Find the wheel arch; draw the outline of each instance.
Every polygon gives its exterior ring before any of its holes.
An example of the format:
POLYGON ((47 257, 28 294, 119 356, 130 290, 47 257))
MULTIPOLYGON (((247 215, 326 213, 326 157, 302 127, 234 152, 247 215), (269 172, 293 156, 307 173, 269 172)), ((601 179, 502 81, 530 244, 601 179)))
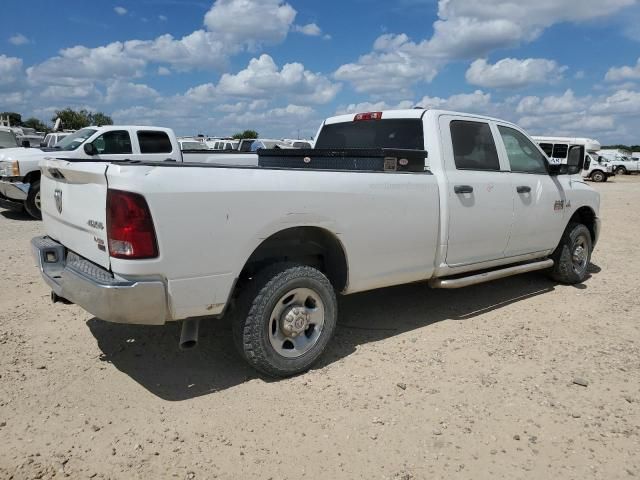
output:
POLYGON ((582 206, 575 211, 569 220, 567 226, 573 223, 579 223, 585 225, 589 231, 591 235, 592 243, 595 244, 598 235, 596 221, 597 216, 594 210, 589 206, 582 206))
POLYGON ((239 276, 240 281, 252 277, 260 270, 272 263, 291 261, 315 267, 326 275, 336 291, 344 291, 348 283, 348 264, 346 252, 344 246, 336 234, 324 228, 315 226, 300 226, 283 229, 264 239, 254 250, 245 263, 239 276))
POLYGON ((38 169, 28 173, 24 178, 24 183, 32 183, 41 179, 41 173, 40 169, 38 169))

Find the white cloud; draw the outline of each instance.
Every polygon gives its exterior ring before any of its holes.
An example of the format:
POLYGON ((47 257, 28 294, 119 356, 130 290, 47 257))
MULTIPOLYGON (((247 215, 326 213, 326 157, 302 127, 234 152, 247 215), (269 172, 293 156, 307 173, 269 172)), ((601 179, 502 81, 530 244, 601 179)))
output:
POLYGON ((9 38, 8 41, 12 44, 16 46, 20 46, 25 45, 31 43, 29 39, 24 35, 20 33, 17 33, 9 38))
POLYGON ((125 8, 121 6, 118 6, 114 7, 114 12, 118 15, 123 16, 127 14, 128 12, 129 11, 125 8))
POLYGON ((177 70, 204 69, 221 69, 226 66, 229 57, 244 51, 257 49, 264 45, 276 44, 284 40, 293 25, 296 12, 290 5, 280 0, 217 0, 203 18, 206 29, 199 29, 178 39, 167 33, 151 40, 130 40, 93 48, 79 45, 61 50, 58 55, 28 69, 29 81, 38 84, 76 85, 89 80, 102 81, 108 79, 141 77, 149 64, 167 64, 177 70))
POLYGON ((76 85, 80 83, 86 83, 87 79, 103 80, 113 78, 141 76, 146 64, 145 60, 141 58, 133 58, 126 49, 124 44, 120 42, 115 42, 103 47, 92 48, 78 46, 61 50, 59 55, 27 69, 28 78, 32 83, 41 84, 76 85))
POLYGON ((110 103, 126 100, 150 100, 159 96, 159 93, 154 89, 145 84, 139 84, 117 80, 107 86, 105 102, 110 103))
POLYGON ((483 57, 495 49, 512 47, 534 40, 547 28, 560 22, 580 22, 595 19, 616 13, 625 7, 635 4, 637 0, 612 0, 605 2, 598 0, 538 0, 534 2, 494 0, 487 0, 483 2, 472 2, 468 0, 438 0, 438 20, 433 23, 433 36, 418 42, 411 41, 405 34, 395 35, 386 34, 377 39, 371 53, 361 56, 358 61, 341 66, 336 72, 336 78, 350 81, 356 90, 362 92, 384 92, 381 76, 392 77, 390 89, 400 89, 405 92, 414 84, 423 81, 430 81, 446 63, 459 59, 483 57))
POLYGON ((325 76, 306 70, 303 64, 297 63, 286 63, 280 70, 270 55, 263 54, 258 58, 253 58, 245 69, 235 74, 223 74, 216 87, 210 84, 194 88, 190 92, 195 95, 206 95, 209 99, 216 95, 231 96, 231 97, 270 98, 277 96, 283 96, 310 104, 322 104, 333 100, 340 89, 340 85, 332 82, 325 76))
POLYGON ((300 25, 295 25, 293 28, 294 31, 309 36, 321 36, 322 32, 321 28, 315 23, 310 23, 302 26, 300 25))
POLYGON ((93 84, 88 85, 68 86, 51 85, 45 88, 40 94, 41 98, 52 100, 81 100, 92 99, 92 100, 100 98, 100 94, 93 84))
POLYGON ((157 70, 157 74, 161 76, 166 76, 171 74, 171 70, 166 67, 162 66, 159 66, 157 70))
POLYGON ((528 86, 534 84, 552 83, 562 79, 567 67, 558 65, 557 61, 540 58, 517 59, 513 58, 505 58, 492 65, 484 59, 479 59, 473 62, 466 73, 466 79, 468 83, 486 88, 515 88, 528 86))
POLYGON ((19 80, 22 76, 22 66, 23 64, 22 59, 15 57, 10 57, 0 53, 0 86, 13 84, 19 80))
POLYGON ((605 76, 605 80, 611 82, 619 82, 627 80, 640 80, 640 57, 636 64, 632 66, 613 67, 608 70, 605 76))
POLYGON ((425 96, 416 104, 426 108, 435 108, 478 113, 486 113, 486 108, 490 105, 491 99, 491 95, 480 90, 469 93, 455 94, 445 99, 438 97, 431 97, 425 96))
POLYGON ((168 18, 166 15, 159 15, 158 18, 160 21, 165 22, 169 19, 168 18))
POLYGON ((205 16, 204 23, 208 30, 221 37, 226 45, 245 45, 252 51, 264 44, 276 44, 282 42, 286 37, 296 17, 296 10, 290 5, 280 0, 217 0, 205 16))
POLYGON ((640 111, 640 92, 625 90, 619 90, 613 94, 593 104, 591 109, 594 113, 603 114, 614 114, 635 115, 637 116, 640 111))
POLYGON ((590 99, 586 98, 577 98, 572 90, 568 89, 561 96, 549 96, 545 97, 529 96, 522 98, 517 106, 516 111, 521 114, 552 115, 552 114, 572 112, 585 109, 590 99))
POLYGON ((384 101, 354 103, 338 107, 335 114, 338 115, 353 113, 371 112, 395 109, 406 109, 413 108, 416 104, 409 100, 403 100, 403 101, 393 104, 388 103, 384 101))
POLYGON ((357 92, 380 93, 392 92, 397 96, 406 96, 408 87, 418 81, 431 81, 437 73, 441 61, 423 57, 421 46, 411 42, 405 34, 395 35, 388 34, 378 38, 374 44, 373 52, 360 57, 357 62, 343 65, 338 68, 334 75, 337 80, 349 81, 357 92))

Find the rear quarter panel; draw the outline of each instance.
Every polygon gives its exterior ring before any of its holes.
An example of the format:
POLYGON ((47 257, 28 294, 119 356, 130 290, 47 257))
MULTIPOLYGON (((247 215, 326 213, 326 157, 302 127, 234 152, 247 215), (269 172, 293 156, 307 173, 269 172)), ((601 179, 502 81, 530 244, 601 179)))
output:
POLYGON ((439 230, 439 198, 436 178, 428 172, 416 174, 274 170, 254 168, 150 167, 111 165, 108 171, 109 187, 142 193, 149 203, 158 237, 160 255, 158 259, 141 262, 112 259, 112 271, 124 276, 161 275, 168 279, 173 318, 220 313, 235 281, 252 252, 268 237, 284 229, 299 226, 319 226, 336 235, 344 247, 349 267, 348 293, 426 279, 432 274, 439 230))

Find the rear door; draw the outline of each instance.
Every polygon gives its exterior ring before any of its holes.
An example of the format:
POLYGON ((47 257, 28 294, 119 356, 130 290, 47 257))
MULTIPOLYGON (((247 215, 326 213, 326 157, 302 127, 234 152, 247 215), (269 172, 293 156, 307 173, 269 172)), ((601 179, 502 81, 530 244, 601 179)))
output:
POLYGON ((449 213, 446 263, 450 266, 465 265, 503 258, 509 237, 513 215, 514 196, 508 171, 499 158, 493 133, 489 122, 471 118, 446 115, 439 118, 443 143, 444 163, 447 181, 449 213))
MULTIPOLYGON (((506 157, 511 171, 509 175, 514 196, 514 217, 510 238, 505 254, 508 257, 544 251, 555 247, 563 230, 564 220, 565 194, 560 182, 562 176, 549 176, 547 168, 547 159, 526 135, 512 126, 498 123, 497 128, 499 135, 498 145, 502 155, 506 157)), ((564 156, 562 163, 567 163, 567 151, 563 148, 560 156, 564 156)))
POLYGON ((60 160, 44 160, 40 163, 42 168, 41 191, 42 211, 45 230, 49 236, 61 243, 70 250, 108 269, 110 262, 107 248, 106 219, 106 207, 107 185, 106 177, 107 163, 93 162, 71 162, 60 160))

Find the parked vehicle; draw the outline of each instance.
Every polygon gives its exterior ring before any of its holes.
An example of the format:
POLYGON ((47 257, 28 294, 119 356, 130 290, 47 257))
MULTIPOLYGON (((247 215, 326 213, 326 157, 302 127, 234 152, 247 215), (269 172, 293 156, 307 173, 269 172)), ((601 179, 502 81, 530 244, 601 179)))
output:
POLYGON ((21 147, 16 136, 12 129, 8 127, 0 127, 0 149, 12 148, 21 147))
POLYGON ((129 161, 43 160, 42 196, 46 236, 34 238, 32 245, 43 279, 52 289, 52 301, 69 301, 110 322, 158 325, 183 319, 181 346, 195 346, 199 317, 232 315, 234 340, 244 358, 257 369, 270 375, 285 376, 305 371, 318 359, 331 339, 337 320, 336 292, 346 294, 417 281, 428 281, 432 288, 458 288, 519 273, 547 269, 558 282, 581 283, 586 277, 590 258, 600 230, 599 194, 583 181, 575 182, 584 162, 583 147, 571 147, 566 168, 548 163, 546 156, 522 129, 511 123, 482 116, 435 110, 401 110, 337 116, 326 120, 318 132, 315 149, 260 150, 259 165, 237 167, 189 163, 129 161))
POLYGON ((584 148, 585 152, 585 160, 582 172, 582 177, 597 182, 604 182, 614 174, 611 165, 596 154, 601 148, 600 143, 596 140, 588 138, 562 137, 534 136, 532 137, 549 158, 549 163, 554 164, 563 165, 567 163, 568 155, 572 146, 580 146, 584 148))
POLYGON ((616 175, 621 175, 635 173, 640 173, 640 162, 637 156, 634 158, 633 153, 628 150, 620 149, 604 149, 597 152, 602 156, 611 164, 616 175))
POLYGON ((255 139, 251 145, 250 149, 252 152, 256 152, 260 149, 287 148, 294 148, 285 142, 280 140, 270 139, 255 139))
POLYGON ((246 153, 252 151, 251 148, 252 145, 255 140, 256 139, 241 139, 238 147, 238 151, 246 153))
POLYGON ((179 140, 180 150, 183 151, 206 150, 210 150, 205 143, 191 140, 179 140))
POLYGON ((88 127, 69 135, 52 148, 13 148, 0 151, 0 207, 18 210, 25 210, 35 218, 41 218, 40 191, 40 182, 41 174, 39 164, 43 158, 64 159, 99 160, 106 155, 109 159, 123 160, 133 160, 187 162, 246 165, 257 165, 257 154, 238 154, 238 152, 215 152, 207 150, 188 150, 183 153, 174 132, 170 129, 158 127, 138 126, 117 126, 88 127))
POLYGON ((64 138, 74 132, 55 132, 51 133, 48 133, 44 138, 42 142, 40 142, 40 147, 49 148, 53 147, 64 138))
POLYGON ((240 142, 238 140, 228 139, 221 139, 209 143, 209 147, 211 150, 222 151, 229 151, 238 150, 238 146, 240 142))
POLYGON ((312 148, 313 146, 313 142, 309 140, 283 139, 284 142, 294 148, 300 148, 298 149, 308 148, 312 148))

